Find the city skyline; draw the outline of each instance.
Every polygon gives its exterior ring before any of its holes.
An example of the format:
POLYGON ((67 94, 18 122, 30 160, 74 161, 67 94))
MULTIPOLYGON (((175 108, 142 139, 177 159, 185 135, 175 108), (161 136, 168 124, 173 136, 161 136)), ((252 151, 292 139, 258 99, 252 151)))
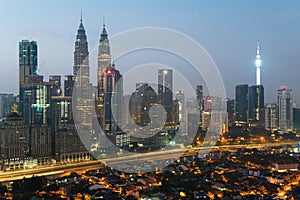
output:
MULTIPOLYGON (((80 10, 83 10, 83 18, 89 40, 89 50, 97 47, 100 33, 102 28, 102 20, 105 15, 108 32, 111 37, 119 32, 138 27, 153 26, 170 28, 188 35, 204 46, 218 66, 223 78, 229 99, 234 97, 234 86, 245 83, 251 85, 255 85, 255 68, 256 42, 260 41, 263 64, 261 71, 262 83, 265 88, 266 102, 276 102, 276 92, 280 85, 284 84, 293 89, 295 102, 300 102, 300 91, 297 87, 296 68, 300 63, 296 53, 300 51, 297 38, 300 30, 294 26, 299 15, 295 5, 283 5, 272 1, 272 11, 268 6, 268 2, 259 3, 255 2, 245 4, 235 2, 235 8, 224 4, 222 8, 214 7, 214 3, 192 2, 187 5, 168 5, 164 2, 161 7, 155 7, 157 15, 151 15, 150 11, 145 12, 145 8, 138 9, 139 3, 135 2, 125 5, 126 11, 121 12, 120 8, 112 7, 110 3, 104 3, 102 8, 98 11, 94 8, 97 3, 87 5, 80 3, 72 6, 62 2, 60 8, 54 3, 46 2, 46 7, 36 2, 33 6, 28 4, 16 7, 16 2, 9 2, 6 10, 2 12, 3 18, 11 17, 13 13, 15 18, 10 20, 0 22, 7 28, 7 33, 5 33, 1 42, 5 48, 0 48, 0 52, 5 56, 1 57, 2 65, 1 70, 5 76, 0 82, 0 93, 18 93, 17 74, 18 65, 17 54, 17 45, 20 40, 28 38, 37 41, 39 45, 39 74, 46 76, 53 74, 71 74, 72 65, 73 33, 77 28, 80 17, 80 10), (37 10, 29 18, 30 24, 20 23, 19 7, 37 10), (49 3, 50 8, 59 10, 54 16, 48 12, 43 12, 49 3), (38 17, 41 13, 49 23, 45 24, 38 17), (232 72, 239 71, 239 76, 235 76, 232 72), (110 13, 105 8, 107 7, 112 8, 110 13), (159 18, 163 13, 165 21, 159 18), (141 19, 137 19, 137 14, 141 14, 141 19), (232 27, 237 27, 236 31, 232 31, 232 27), (190 10, 190 15, 183 14, 190 10), (59 12, 66 8, 67 12, 59 12), (241 20, 236 19, 239 14, 241 20), (167 6, 171 7, 165 12, 167 6), (130 9, 130 5, 136 5, 130 9), (233 10, 237 14, 232 14, 233 10), (15 11, 10 13, 6 11, 15 11)), ((151 3, 150 8, 155 8, 151 3)))
POLYGON ((300 199, 300 90, 298 86, 300 39, 299 13, 300 3, 291 4, 267 1, 191 1, 184 3, 177 1, 150 2, 130 1, 52 1, 39 2, 32 0, 21 2, 13 0, 0 7, 0 25, 5 28, 0 39, 0 69, 2 76, 0 83, 0 199, 205 199, 300 199))

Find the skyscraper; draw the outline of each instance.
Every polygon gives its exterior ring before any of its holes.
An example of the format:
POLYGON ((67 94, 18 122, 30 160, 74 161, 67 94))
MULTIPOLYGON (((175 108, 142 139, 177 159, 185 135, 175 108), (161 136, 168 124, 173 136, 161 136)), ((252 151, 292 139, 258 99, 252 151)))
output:
POLYGON ((24 110, 24 88, 27 83, 26 82, 26 77, 30 76, 31 75, 37 75, 38 73, 38 51, 37 42, 35 41, 23 40, 19 42, 19 88, 20 102, 20 106, 19 110, 22 115, 29 111, 24 110))
POLYGON ((24 111, 23 112, 23 118, 25 121, 26 125, 32 124, 49 125, 50 123, 50 107, 51 89, 51 85, 48 83, 43 81, 43 76, 39 75, 31 75, 26 77, 26 80, 27 84, 21 89, 24 93, 22 106, 24 111))
POLYGON ((265 111, 265 129, 272 131, 272 132, 278 129, 278 115, 277 117, 278 111, 278 107, 276 103, 271 103, 267 105, 265 111))
POLYGON ((108 67, 111 65, 111 61, 110 48, 108 36, 105 26, 105 24, 103 24, 102 32, 101 32, 98 49, 98 68, 97 79, 99 83, 102 77, 103 78, 102 76, 104 73, 107 67, 108 67))
POLYGON ((105 91, 104 85, 105 73, 107 68, 110 67, 111 63, 110 47, 107 32, 105 28, 105 24, 103 24, 103 28, 100 37, 98 49, 98 59, 97 78, 98 86, 97 109, 97 113, 100 124, 102 128, 104 124, 104 95, 105 91))
POLYGON ((263 85, 255 85, 249 87, 249 104, 248 119, 249 123, 253 126, 260 126, 264 127, 265 118, 264 103, 264 89, 263 85))
POLYGON ((260 46, 258 42, 257 44, 256 59, 255 58, 256 74, 256 85, 261 85, 261 73, 260 69, 262 65, 262 62, 260 52, 260 46))
POLYGON ((173 71, 169 69, 160 69, 158 72, 158 103, 159 103, 164 106, 165 109, 167 114, 166 125, 172 126, 172 121, 173 101, 173 92, 172 94, 173 86, 173 71))
POLYGON ((228 122, 228 126, 230 127, 234 124, 235 118, 235 111, 234 113, 235 101, 232 99, 227 99, 227 106, 228 122))
POLYGON ((92 108, 93 103, 92 94, 92 86, 90 82, 90 78, 89 69, 90 71, 89 62, 89 55, 87 38, 83 23, 82 17, 81 16, 80 24, 77 32, 75 44, 74 59, 73 73, 75 79, 74 86, 72 93, 73 99, 73 105, 76 109, 76 112, 74 112, 75 117, 74 118, 76 125, 81 128, 76 130, 81 134, 81 138, 86 146, 90 146, 90 141, 92 130, 92 108))
POLYGON ((122 76, 118 70, 116 69, 114 64, 110 65, 112 66, 107 67, 107 68, 105 72, 104 83, 104 88, 103 86, 104 92, 104 131, 108 138, 114 143, 116 142, 116 132, 120 130, 118 124, 122 124, 122 120, 123 112, 122 114, 123 96, 123 91, 122 76))
POLYGON ((130 99, 129 107, 129 111, 133 122, 139 126, 146 126, 150 124, 151 120, 149 114, 150 108, 157 103, 157 95, 154 89, 147 83, 137 83, 136 86, 136 90, 132 95, 130 99))
POLYGON ((76 78, 77 75, 84 76, 89 76, 88 54, 89 55, 88 49, 88 45, 86 33, 84 28, 83 23, 82 16, 81 18, 79 27, 77 31, 75 46, 74 57, 73 74, 76 78), (80 74, 77 73, 81 72, 80 73, 80 74), (80 68, 80 72, 79 70, 80 68))
POLYGON ((292 90, 287 88, 286 86, 281 86, 279 90, 278 91, 278 96, 277 100, 278 106, 278 116, 279 126, 279 130, 285 133, 285 132, 292 131, 293 129, 293 97, 292 90))
POLYGON ((235 91, 235 119, 237 122, 238 123, 247 123, 248 119, 248 85, 246 84, 242 84, 244 85, 237 85, 235 91))
POLYGON ((25 83, 26 77, 27 76, 37 74, 38 74, 38 51, 37 42, 35 41, 23 40, 19 42, 19 83, 21 88, 25 83))
POLYGON ((196 88, 196 94, 199 106, 199 111, 202 111, 204 108, 203 91, 203 86, 201 85, 197 85, 196 88))

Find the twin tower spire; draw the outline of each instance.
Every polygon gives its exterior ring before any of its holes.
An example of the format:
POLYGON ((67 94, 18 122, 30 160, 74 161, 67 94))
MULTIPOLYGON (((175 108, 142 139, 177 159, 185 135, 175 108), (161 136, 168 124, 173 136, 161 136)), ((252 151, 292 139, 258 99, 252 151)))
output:
MULTIPOLYGON (((83 24, 82 11, 80 17, 80 22, 76 37, 75 46, 74 56, 73 75, 77 77, 80 68, 86 67, 90 67, 88 65, 88 54, 89 56, 87 37, 86 32, 83 24)), ((99 68, 106 69, 109 65, 110 67, 111 60, 110 49, 107 31, 106 32, 104 17, 103 20, 103 26, 102 31, 100 35, 99 47, 98 52, 98 71, 100 70, 99 68)))

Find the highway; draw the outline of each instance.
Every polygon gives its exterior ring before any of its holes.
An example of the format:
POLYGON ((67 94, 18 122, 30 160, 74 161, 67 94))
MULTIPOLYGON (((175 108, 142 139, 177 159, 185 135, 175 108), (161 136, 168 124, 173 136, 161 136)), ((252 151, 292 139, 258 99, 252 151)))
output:
POLYGON ((132 155, 128 155, 120 157, 113 158, 101 159, 101 161, 97 160, 83 162, 64 164, 48 166, 44 166, 30 169, 19 170, 13 171, 0 172, 0 182, 6 182, 14 180, 22 179, 24 177, 28 178, 34 176, 51 176, 63 174, 67 172, 89 170, 101 167, 103 163, 109 166, 117 166, 128 163, 135 162, 155 161, 171 159, 176 159, 183 155, 192 155, 197 153, 204 154, 208 153, 212 148, 229 148, 233 149, 244 148, 254 148, 273 147, 283 145, 295 145, 299 143, 295 142, 290 142, 288 143, 265 143, 261 144, 241 145, 233 145, 213 146, 201 147, 197 148, 185 149, 178 149, 164 150, 146 153, 140 153, 132 155))

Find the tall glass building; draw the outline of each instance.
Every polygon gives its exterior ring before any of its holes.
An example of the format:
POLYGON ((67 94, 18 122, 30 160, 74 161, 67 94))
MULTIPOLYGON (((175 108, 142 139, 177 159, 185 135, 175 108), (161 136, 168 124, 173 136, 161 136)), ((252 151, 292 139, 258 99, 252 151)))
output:
POLYGON ((173 86, 173 71, 169 69, 160 69, 158 72, 158 103, 159 103, 164 106, 165 109, 167 113, 167 117, 166 122, 167 125, 171 125, 172 124, 172 120, 173 102, 173 92, 172 94, 173 86))
POLYGON ((249 119, 249 123, 252 125, 258 125, 264 127, 265 120, 264 101, 264 89, 263 85, 255 85, 249 87, 249 111, 248 115, 249 119))
POLYGON ((37 75, 38 73, 38 51, 37 42, 35 41, 23 40, 19 42, 19 88, 20 102, 20 106, 19 110, 22 115, 24 115, 25 110, 24 109, 24 87, 29 84, 25 81, 30 79, 27 78, 32 75, 37 75))
POLYGON ((248 85, 246 84, 242 84, 244 85, 237 85, 235 91, 235 120, 239 123, 247 123, 248 119, 248 85))
POLYGON ((278 114, 279 130, 285 132, 292 131, 293 129, 293 99, 292 90, 287 88, 286 86, 282 86, 278 91, 278 100, 277 98, 278 104, 278 114))
POLYGON ((26 76, 38 74, 38 51, 37 42, 35 41, 23 40, 19 42, 19 79, 20 87, 24 85, 26 78, 26 76))

